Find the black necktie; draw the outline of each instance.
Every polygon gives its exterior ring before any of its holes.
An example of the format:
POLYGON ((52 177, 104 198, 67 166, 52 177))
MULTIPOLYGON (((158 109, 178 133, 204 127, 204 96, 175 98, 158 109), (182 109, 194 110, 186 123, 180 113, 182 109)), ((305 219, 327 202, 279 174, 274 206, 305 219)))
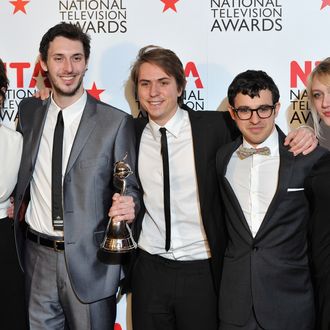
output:
POLYGON ((169 167, 168 152, 168 148, 166 132, 166 128, 163 127, 159 129, 161 134, 161 150, 163 165, 163 180, 164 202, 164 211, 165 219, 166 235, 165 250, 168 251, 170 247, 171 237, 171 223, 170 200, 170 186, 169 167))
POLYGON ((61 110, 58 114, 56 126, 55 127, 53 144, 52 163, 52 221, 54 230, 63 230, 63 217, 62 194, 62 158, 63 140, 64 124, 61 110))

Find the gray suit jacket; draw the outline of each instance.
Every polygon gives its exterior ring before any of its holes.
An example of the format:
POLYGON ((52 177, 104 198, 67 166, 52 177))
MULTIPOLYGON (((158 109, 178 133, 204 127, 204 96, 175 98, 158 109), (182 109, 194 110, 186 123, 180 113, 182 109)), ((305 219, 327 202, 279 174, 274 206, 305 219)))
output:
MULTIPOLYGON (((113 164, 124 157, 128 153, 127 162, 135 169, 135 138, 132 117, 124 112, 96 100, 88 95, 87 101, 72 148, 65 173, 63 185, 65 256, 69 275, 74 290, 81 301, 88 303, 108 297, 116 293, 120 276, 120 265, 109 265, 101 262, 98 256, 98 249, 105 234, 105 230, 108 220, 108 211, 111 205, 111 199, 115 190, 113 186, 113 164)), ((43 101, 33 98, 22 100, 19 107, 19 122, 18 129, 23 135, 24 139, 22 161, 20 167, 15 197, 15 230, 16 242, 20 263, 24 270, 24 264, 23 253, 25 240, 24 215, 29 198, 29 186, 33 173, 46 116, 50 101, 43 101)), ((130 175, 127 180, 127 194, 133 195, 138 211, 140 195, 135 175, 130 175)))
POLYGON ((221 318, 224 322, 242 326, 246 323, 254 308, 256 317, 261 326, 268 330, 294 330, 313 329, 314 315, 314 300, 307 253, 307 221, 309 217, 308 201, 303 190, 293 191, 287 189, 304 187, 304 180, 313 166, 326 151, 319 147, 312 153, 306 156, 299 155, 295 157, 283 145, 285 135, 279 130, 279 138, 280 165, 277 190, 255 237, 252 236, 242 210, 232 188, 225 176, 227 166, 231 156, 241 143, 242 139, 238 139, 234 142, 219 149, 216 160, 219 183, 225 208, 225 216, 228 233, 228 244, 225 254, 220 294, 219 312, 221 318))

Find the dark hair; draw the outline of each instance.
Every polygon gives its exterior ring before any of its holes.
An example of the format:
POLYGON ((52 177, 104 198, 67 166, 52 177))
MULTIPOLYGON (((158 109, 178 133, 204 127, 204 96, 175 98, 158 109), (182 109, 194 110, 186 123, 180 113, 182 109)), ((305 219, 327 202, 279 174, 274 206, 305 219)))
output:
POLYGON ((42 61, 46 62, 47 60, 49 45, 56 37, 64 37, 73 40, 82 41, 84 51, 85 59, 88 60, 90 55, 90 36, 82 31, 81 27, 65 22, 61 22, 48 30, 44 35, 40 43, 39 50, 42 61))
POLYGON ((2 101, 1 99, 0 105, 4 102, 6 97, 6 93, 7 89, 8 89, 9 81, 6 74, 5 66, 2 60, 0 58, 0 94, 2 101))
POLYGON ((159 66, 166 74, 175 78, 178 90, 182 90, 182 94, 178 98, 178 103, 181 107, 183 105, 184 91, 186 84, 186 79, 184 69, 182 63, 178 57, 173 51, 157 46, 152 45, 148 45, 148 46, 141 48, 137 56, 135 63, 132 65, 130 77, 134 85, 134 89, 135 97, 137 97, 138 81, 139 74, 140 68, 143 63, 150 63, 159 66))
POLYGON ((228 89, 227 95, 229 104, 233 107, 235 106, 234 103, 236 95, 240 93, 250 96, 252 98, 259 96, 260 91, 265 90, 269 90, 272 94, 272 98, 273 104, 278 103, 280 95, 278 88, 273 80, 266 72, 259 70, 248 70, 241 73, 236 76, 230 85, 228 89))

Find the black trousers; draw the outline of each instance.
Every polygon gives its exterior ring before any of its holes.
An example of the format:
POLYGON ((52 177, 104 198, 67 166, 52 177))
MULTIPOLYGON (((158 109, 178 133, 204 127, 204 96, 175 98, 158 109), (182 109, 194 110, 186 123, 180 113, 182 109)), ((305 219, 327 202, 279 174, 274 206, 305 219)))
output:
POLYGON ((199 330, 203 329, 214 330, 218 329, 217 304, 217 297, 213 283, 210 260, 192 261, 175 261, 166 259, 156 255, 152 255, 140 249, 137 254, 137 258, 133 269, 132 280, 132 321, 134 330, 199 330))
POLYGON ((220 325, 219 330, 266 330, 260 326, 256 318, 254 308, 252 308, 250 317, 245 325, 241 326, 234 325, 223 322, 220 322, 220 325))
POLYGON ((0 264, 1 268, 0 277, 0 289, 2 302, 2 306, 0 310, 0 329, 13 330, 22 330, 27 329, 26 314, 26 308, 24 293, 24 277, 19 265, 15 245, 13 229, 13 220, 6 218, 0 220, 0 264))

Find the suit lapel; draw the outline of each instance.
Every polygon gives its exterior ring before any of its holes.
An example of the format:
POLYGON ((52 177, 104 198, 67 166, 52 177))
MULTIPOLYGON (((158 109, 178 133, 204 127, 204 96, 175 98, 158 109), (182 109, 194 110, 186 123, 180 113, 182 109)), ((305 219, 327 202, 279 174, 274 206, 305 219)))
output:
POLYGON ((48 116, 46 116, 48 111, 51 98, 46 99, 48 100, 43 101, 41 106, 40 107, 40 108, 34 110, 35 116, 33 125, 31 125, 32 128, 28 138, 29 139, 28 143, 31 143, 31 154, 30 152, 31 159, 31 164, 33 169, 36 161, 39 148, 42 135, 46 118, 48 116))
POLYGON ((29 191, 29 186, 32 175, 35 165, 37 157, 41 139, 47 114, 49 107, 50 102, 50 98, 46 99, 48 100, 43 101, 41 105, 37 108, 33 108, 32 114, 26 120, 27 124, 23 123, 24 129, 24 142, 27 148, 30 152, 24 154, 24 158, 22 158, 23 166, 21 166, 22 171, 20 176, 22 177, 24 189, 23 191, 24 195, 22 201, 18 200, 18 208, 15 217, 20 221, 24 221, 25 214, 29 200, 29 194, 26 192, 29 191))
POLYGON ((205 159, 207 159, 206 155, 205 136, 205 131, 201 129, 200 125, 200 121, 202 120, 200 113, 190 109, 187 109, 191 126, 192 136, 194 155, 195 167, 197 180, 200 203, 201 210, 203 209, 205 201, 204 197, 205 195, 205 184, 206 180, 205 175, 207 170, 206 165, 205 159))
POLYGON ((96 113, 97 103, 87 94, 87 100, 77 132, 74 140, 69 158, 66 170, 66 174, 68 173, 74 164, 87 141, 90 135, 94 129, 96 125, 95 115, 96 113))
MULTIPOLYGON (((140 145, 142 134, 148 122, 148 120, 149 119, 140 117, 134 119, 135 130, 136 138, 136 150, 137 148, 136 166, 135 168, 137 180, 143 195, 143 187, 141 183, 138 170, 139 154, 140 145)), ((138 241, 139 237, 142 227, 142 222, 144 217, 145 211, 144 201, 142 197, 141 207, 140 211, 137 217, 136 221, 133 222, 132 229, 136 242, 138 241)))
POLYGON ((137 145, 137 154, 138 154, 140 147, 140 143, 143 131, 148 122, 148 119, 146 118, 136 118, 134 123, 135 125, 135 129, 137 145))
POLYGON ((134 122, 135 126, 136 142, 136 155, 137 153, 136 162, 136 169, 137 177, 139 185, 143 191, 143 188, 141 184, 138 171, 139 153, 140 145, 142 134, 148 122, 148 119, 146 118, 136 118, 134 122))
POLYGON ((278 185, 274 196, 270 204, 260 227, 257 233, 256 238, 262 234, 269 221, 271 220, 274 213, 280 204, 281 200, 286 193, 287 189, 290 179, 293 174, 295 159, 293 153, 289 152, 287 147, 284 146, 284 142, 285 136, 283 132, 277 127, 279 138, 279 150, 280 162, 278 176, 278 185))
POLYGON ((242 138, 240 135, 234 142, 229 145, 228 146, 223 157, 222 171, 223 183, 223 188, 226 192, 226 195, 230 201, 230 202, 233 206, 233 208, 237 214, 237 216, 244 228, 249 238, 252 238, 252 234, 245 217, 242 209, 234 191, 232 187, 226 177, 225 177, 228 164, 232 156, 232 155, 235 151, 242 143, 242 138))

